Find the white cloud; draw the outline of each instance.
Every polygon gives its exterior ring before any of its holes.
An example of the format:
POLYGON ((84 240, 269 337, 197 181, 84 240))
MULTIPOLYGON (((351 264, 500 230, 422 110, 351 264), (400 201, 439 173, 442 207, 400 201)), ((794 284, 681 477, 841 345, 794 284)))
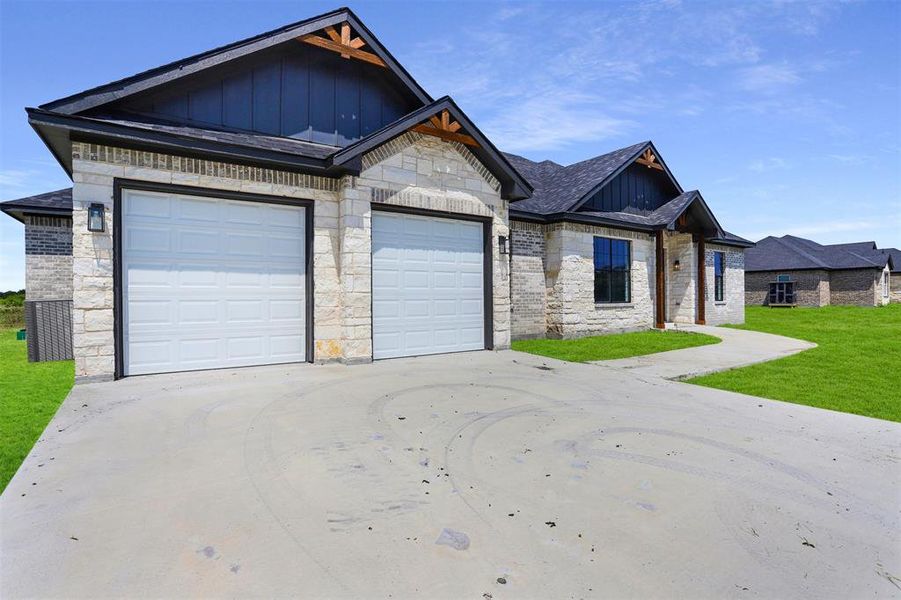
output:
POLYGON ((578 143, 602 140, 618 136, 633 129, 635 125, 632 121, 610 117, 592 96, 574 94, 566 95, 558 94, 533 96, 508 105, 502 114, 484 121, 482 127, 488 136, 501 148, 507 151, 518 152, 541 150, 558 150, 578 143))
POLYGON ((788 163, 784 159, 776 157, 769 157, 771 158, 758 159, 751 162, 748 167, 749 170, 760 173, 776 170, 785 169, 788 167, 788 163))
POLYGON ((851 154, 846 155, 842 154, 831 154, 827 156, 830 159, 843 165, 854 166, 860 165, 866 162, 869 158, 868 156, 851 154))
POLYGON ((740 88, 749 91, 768 94, 782 91, 801 82, 801 78, 794 67, 785 62, 780 64, 761 64, 739 70, 737 84, 740 88))

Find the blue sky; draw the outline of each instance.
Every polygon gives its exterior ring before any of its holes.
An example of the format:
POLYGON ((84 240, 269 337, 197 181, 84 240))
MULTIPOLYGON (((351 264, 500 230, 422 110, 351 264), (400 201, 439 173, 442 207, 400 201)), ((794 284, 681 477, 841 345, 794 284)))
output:
MULTIPOLYGON (((700 189, 726 229, 751 239, 791 233, 826 243, 874 239, 880 246, 901 246, 901 2, 669 2, 358 2, 350 5, 434 98, 449 93, 499 147, 535 159, 550 159, 567 164, 645 139, 652 139, 685 189, 700 189)), ((27 124, 24 109, 335 8, 336 2, 0 2, 0 199, 10 199, 69 186, 69 180, 27 124)), ((0 289, 24 287, 22 225, 0 215, 0 289)))

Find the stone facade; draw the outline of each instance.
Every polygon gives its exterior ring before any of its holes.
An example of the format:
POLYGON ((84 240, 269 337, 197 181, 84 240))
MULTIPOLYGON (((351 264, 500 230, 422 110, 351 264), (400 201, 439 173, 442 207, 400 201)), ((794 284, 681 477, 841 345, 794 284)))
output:
POLYGON ((548 337, 571 338, 607 333, 645 329, 654 325, 654 276, 655 270, 654 239, 647 234, 631 232, 624 230, 571 223, 558 223, 546 226, 547 332, 548 337), (593 240, 595 236, 631 240, 631 302, 619 304, 597 304, 594 299, 594 249, 593 240))
POLYGON ((72 218, 29 215, 25 217, 26 301, 50 300, 72 300, 72 218))
MULTIPOLYGON (((491 222, 491 240, 493 275, 492 295, 494 336, 493 345, 495 349, 509 348, 511 336, 510 327, 510 289, 508 256, 501 255, 496 241, 499 236, 510 237, 508 203, 500 197, 500 183, 463 144, 443 141, 433 137, 409 132, 363 156, 363 169, 355 184, 366 239, 371 240, 371 203, 483 217, 491 222)), ((370 277, 371 246, 367 245, 365 251, 366 277, 370 277)), ((370 304, 371 286, 367 286, 367 308, 370 304)), ((371 314, 367 320, 371 328, 371 314)))
POLYGON ((901 302, 901 272, 896 272, 894 273, 890 273, 890 278, 889 282, 890 286, 890 302, 901 302))
MULTIPOLYGON (((371 211, 373 202, 487 217, 492 223, 492 236, 508 235, 507 204, 500 196, 499 184, 463 145, 409 133, 364 156, 361 177, 328 178, 82 143, 73 143, 72 293, 73 303, 73 333, 77 380, 108 379, 114 374, 113 273, 113 183, 116 178, 313 200, 314 338, 314 361, 340 360, 355 363, 372 359, 371 284, 371 211), (107 230, 99 234, 86 231, 87 207, 96 201, 106 206, 107 230)), ((500 256, 496 244, 490 244, 494 251, 494 348, 510 347, 509 269, 506 257, 500 256)))
POLYGON ((547 317, 546 276, 545 266, 546 254, 545 227, 539 224, 511 221, 510 259, 512 271, 511 276, 511 319, 513 339, 529 339, 545 337, 547 332, 547 317))
POLYGON ((875 306, 885 304, 890 300, 883 297, 881 279, 885 271, 874 269, 850 269, 833 271, 817 270, 800 270, 764 271, 747 273, 745 277, 745 302, 750 305, 768 305, 769 284, 774 281, 778 275, 789 275, 795 284, 796 305, 807 307, 820 307, 832 304, 839 305, 875 306))
POLYGON ((690 234, 667 232, 664 239, 664 246, 666 265, 666 322, 689 324, 695 323, 697 316, 696 300, 697 292, 697 250, 690 234), (677 271, 676 267, 676 261, 680 263, 677 271))
MULTIPOLYGON (((654 235, 611 228, 568 223, 542 225, 513 220, 511 224, 512 236, 512 313, 513 339, 527 339, 539 337, 569 338, 650 328, 654 326, 656 291, 656 252, 654 235), (631 240, 631 302, 619 304, 594 303, 594 240, 596 236, 631 240)), ((744 254, 743 249, 710 244, 706 252, 706 320, 708 324, 739 323, 744 322, 744 254), (715 251, 724 251, 726 260, 724 302, 715 302, 713 255, 715 251)), ((697 245, 688 234, 669 232, 664 233, 666 305, 666 322, 694 323, 697 317, 697 245)))
POLYGON ((744 322, 745 288, 744 251, 739 248, 711 244, 707 244, 705 248, 705 300, 705 316, 707 325, 739 324, 744 322), (714 256, 716 252, 724 252, 724 301, 715 301, 715 277, 714 256))

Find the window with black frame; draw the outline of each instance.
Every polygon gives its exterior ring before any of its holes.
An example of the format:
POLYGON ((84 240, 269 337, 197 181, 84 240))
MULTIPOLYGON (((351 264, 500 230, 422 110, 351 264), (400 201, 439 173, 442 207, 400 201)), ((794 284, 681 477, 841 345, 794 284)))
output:
POLYGON ((725 269, 724 252, 714 252, 714 289, 715 301, 724 302, 724 271, 725 269))
POLYGON ((594 289, 595 303, 631 303, 631 286, 630 269, 631 261, 629 241, 608 238, 594 237, 594 244, 594 289))

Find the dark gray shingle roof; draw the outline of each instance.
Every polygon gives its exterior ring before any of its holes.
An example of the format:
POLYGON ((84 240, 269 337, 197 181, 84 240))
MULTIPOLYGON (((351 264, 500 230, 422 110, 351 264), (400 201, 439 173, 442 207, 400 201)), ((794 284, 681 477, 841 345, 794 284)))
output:
POLYGON ((891 271, 893 273, 901 273, 901 250, 894 248, 879 249, 880 252, 889 256, 892 260, 891 271))
POLYGON ((136 115, 124 112, 105 112, 85 119, 155 132, 177 135, 183 137, 273 151, 315 159, 324 159, 341 149, 337 147, 279 136, 274 136, 250 132, 222 130, 210 127, 199 127, 171 122, 165 120, 136 115))
POLYGON ((542 215, 569 211, 587 193, 622 167, 630 163, 651 142, 645 141, 567 166, 563 166, 551 161, 535 162, 521 156, 505 153, 506 158, 534 188, 532 197, 516 203, 516 209, 542 215))
POLYGON ((72 188, 70 187, 54 191, 2 202, 1 206, 4 208, 13 207, 20 208, 45 209, 72 210, 72 188))
POLYGON ((745 271, 803 270, 808 269, 836 270, 849 269, 884 268, 890 257, 875 249, 875 245, 869 242, 865 243, 822 245, 810 240, 789 235, 778 237, 770 236, 758 241, 756 247, 748 250, 745 256, 745 271))

